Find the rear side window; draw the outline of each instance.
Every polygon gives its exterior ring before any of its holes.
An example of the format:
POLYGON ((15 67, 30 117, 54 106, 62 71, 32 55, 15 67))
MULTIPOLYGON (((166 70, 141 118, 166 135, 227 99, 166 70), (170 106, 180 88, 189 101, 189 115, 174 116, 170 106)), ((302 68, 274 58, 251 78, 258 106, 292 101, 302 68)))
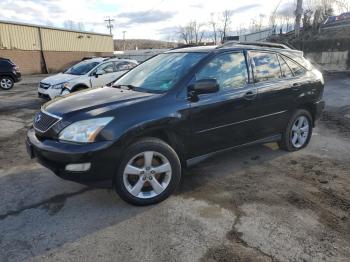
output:
POLYGON ((250 52, 250 55, 252 63, 254 74, 254 79, 255 83, 257 83, 272 80, 281 78, 281 74, 280 65, 276 54, 265 52, 250 52))
POLYGON ((216 79, 220 85, 220 89, 225 90, 229 90, 244 87, 248 81, 248 76, 246 64, 245 57, 243 53, 227 53, 218 56, 214 58, 206 65, 196 74, 196 80, 212 79, 216 79))
POLYGON ((285 78, 292 77, 294 76, 291 70, 283 58, 282 59, 280 55, 278 58, 279 58, 281 69, 282 77, 285 78))
POLYGON ((283 58, 286 62, 293 72, 295 76, 298 76, 303 74, 307 71, 304 68, 297 63, 293 61, 294 60, 288 58, 284 56, 283 57, 283 58))

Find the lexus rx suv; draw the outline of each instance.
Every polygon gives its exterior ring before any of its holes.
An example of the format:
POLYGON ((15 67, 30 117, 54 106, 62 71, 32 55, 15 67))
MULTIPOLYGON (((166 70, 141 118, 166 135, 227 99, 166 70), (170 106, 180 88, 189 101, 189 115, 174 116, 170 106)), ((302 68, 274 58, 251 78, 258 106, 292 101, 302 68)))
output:
POLYGON ((115 81, 119 77, 138 64, 137 61, 133 60, 113 58, 91 58, 80 62, 64 71, 63 72, 46 78, 40 81, 38 88, 38 96, 48 100, 53 99, 58 96, 93 87, 102 87, 115 81))
POLYGON ((18 67, 9 59, 4 58, 0 58, 0 88, 4 90, 8 90, 11 89, 14 85, 14 83, 19 82, 21 79, 21 73, 18 67))
POLYGON ((171 50, 156 56, 139 65, 120 78, 110 87, 91 89, 46 103, 35 116, 33 127, 28 130, 26 143, 29 154, 62 178, 83 183, 89 183, 101 180, 109 180, 121 198, 134 205, 145 205, 157 203, 168 197, 177 187, 181 178, 181 174, 185 167, 217 152, 249 145, 277 141, 281 149, 289 151, 299 150, 307 146, 310 140, 315 122, 324 107, 323 97, 324 81, 321 73, 304 58, 302 52, 290 49, 284 46, 265 43, 229 43, 218 47, 195 47, 171 50))

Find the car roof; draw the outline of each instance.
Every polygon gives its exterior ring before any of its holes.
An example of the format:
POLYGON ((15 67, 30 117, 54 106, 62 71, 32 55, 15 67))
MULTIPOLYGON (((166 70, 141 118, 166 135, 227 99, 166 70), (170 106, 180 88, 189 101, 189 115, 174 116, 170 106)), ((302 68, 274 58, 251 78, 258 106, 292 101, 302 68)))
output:
POLYGON ((81 61, 82 62, 98 62, 100 63, 105 61, 120 62, 124 62, 124 61, 128 62, 139 63, 135 60, 129 59, 121 59, 113 57, 93 57, 95 58, 91 58, 81 61))
POLYGON ((222 45, 216 46, 197 46, 193 47, 177 48, 170 50, 164 53, 194 52, 217 53, 231 51, 251 50, 268 51, 272 51, 280 53, 287 55, 292 54, 299 56, 303 56, 303 52, 298 50, 292 49, 284 45, 274 43, 264 42, 245 42, 247 43, 241 42, 230 41, 222 45))

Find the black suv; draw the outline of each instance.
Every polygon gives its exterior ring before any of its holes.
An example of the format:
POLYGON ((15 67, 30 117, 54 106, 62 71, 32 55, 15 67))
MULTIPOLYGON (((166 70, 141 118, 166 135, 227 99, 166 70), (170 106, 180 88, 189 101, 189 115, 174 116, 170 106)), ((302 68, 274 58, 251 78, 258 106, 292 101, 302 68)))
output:
POLYGON ((62 178, 85 183, 97 180, 110 180, 121 198, 132 204, 141 205, 153 204, 163 200, 173 192, 179 183, 182 171, 184 167, 216 152, 258 143, 277 141, 282 149, 293 151, 304 148, 309 142, 314 124, 324 107, 323 99, 324 81, 321 73, 312 67, 299 51, 276 45, 262 44, 249 45, 229 43, 220 47, 202 47, 175 49, 156 56, 139 65, 116 81, 113 86, 88 90, 62 97, 45 104, 35 117, 33 127, 27 132, 27 148, 31 157, 37 157, 38 161, 62 178))
POLYGON ((5 90, 9 90, 13 87, 15 82, 19 82, 21 79, 21 74, 19 68, 9 59, 4 58, 0 58, 0 88, 5 90))

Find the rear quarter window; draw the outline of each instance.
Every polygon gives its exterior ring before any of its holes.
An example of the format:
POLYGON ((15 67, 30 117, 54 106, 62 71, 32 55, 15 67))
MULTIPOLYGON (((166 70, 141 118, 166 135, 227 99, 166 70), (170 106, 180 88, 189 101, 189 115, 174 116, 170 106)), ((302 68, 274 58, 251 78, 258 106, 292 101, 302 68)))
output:
POLYGON ((283 60, 287 63, 290 69, 291 69, 295 76, 299 76, 304 74, 306 71, 306 69, 296 62, 291 59, 287 57, 283 56, 283 60))

